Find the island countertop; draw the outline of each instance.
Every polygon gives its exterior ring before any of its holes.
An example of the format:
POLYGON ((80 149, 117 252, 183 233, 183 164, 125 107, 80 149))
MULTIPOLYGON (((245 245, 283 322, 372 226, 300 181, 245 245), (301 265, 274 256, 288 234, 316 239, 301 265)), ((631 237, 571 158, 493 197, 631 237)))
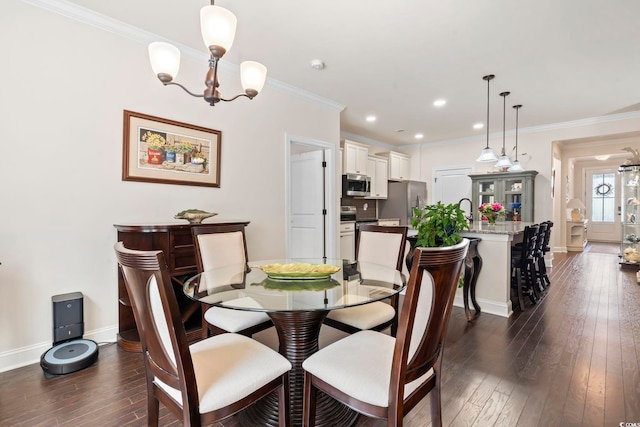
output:
POLYGON ((525 227, 534 224, 530 222, 510 221, 496 222, 496 224, 492 225, 485 221, 475 222, 470 224, 470 229, 458 233, 464 237, 466 233, 485 234, 515 235, 524 232, 525 227))

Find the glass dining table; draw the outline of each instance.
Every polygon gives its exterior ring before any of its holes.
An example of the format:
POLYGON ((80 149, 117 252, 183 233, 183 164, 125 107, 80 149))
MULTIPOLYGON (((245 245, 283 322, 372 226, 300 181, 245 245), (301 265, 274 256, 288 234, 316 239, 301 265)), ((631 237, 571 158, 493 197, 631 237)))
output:
MULTIPOLYGON (((317 259, 287 259, 254 261, 247 264, 239 264, 208 270, 189 279, 184 286, 184 294, 194 300, 207 305, 245 311, 265 312, 273 322, 278 336, 279 352, 291 362, 293 367, 289 375, 290 410, 291 424, 295 426, 302 425, 302 410, 304 379, 303 361, 318 350, 318 338, 322 324, 329 311, 383 300, 399 293, 406 284, 405 276, 393 268, 371 263, 321 258, 317 259)), ((357 417, 357 413, 325 395, 318 395, 315 425, 324 426, 352 425, 357 417)), ((278 426, 277 394, 273 393, 240 413, 241 425, 278 426)))

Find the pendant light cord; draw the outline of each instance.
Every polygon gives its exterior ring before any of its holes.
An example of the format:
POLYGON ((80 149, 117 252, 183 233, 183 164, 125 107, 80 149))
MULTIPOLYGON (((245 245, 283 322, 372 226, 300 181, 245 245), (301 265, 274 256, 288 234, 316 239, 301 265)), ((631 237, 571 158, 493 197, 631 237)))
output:
POLYGON ((512 107, 516 110, 516 118, 515 139, 515 161, 518 161, 518 137, 519 117, 519 109, 523 106, 521 105, 516 105, 512 107))
POLYGON ((502 151, 501 155, 504 156, 506 155, 505 150, 505 143, 506 123, 506 97, 511 93, 507 91, 508 92, 503 92, 499 95, 503 97, 503 138, 502 151))

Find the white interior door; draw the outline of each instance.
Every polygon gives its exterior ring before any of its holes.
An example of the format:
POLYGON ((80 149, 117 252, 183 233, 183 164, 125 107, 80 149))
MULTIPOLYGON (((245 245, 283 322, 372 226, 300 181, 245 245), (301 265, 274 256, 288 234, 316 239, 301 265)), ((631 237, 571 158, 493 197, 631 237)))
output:
MULTIPOLYGON (((296 258, 318 258, 325 256, 325 214, 324 169, 323 164, 325 152, 321 149, 310 147, 311 151, 296 153, 291 152, 290 161, 290 224, 289 256, 296 258)), ((293 144, 297 150, 304 151, 304 147, 293 144)))
POLYGON ((587 217, 589 221, 587 236, 588 240, 612 242, 619 242, 621 233, 620 217, 618 213, 618 206, 620 206, 620 195, 621 191, 618 187, 618 182, 619 178, 616 169, 587 169, 585 175, 584 190, 585 188, 585 205, 587 209, 587 217))
MULTIPOLYGON (((472 167, 452 167, 446 168, 434 169, 434 187, 432 204, 438 201, 444 204, 458 203, 461 199, 466 198, 471 199, 472 193, 472 182, 468 175, 472 172, 472 167)), ((461 205, 467 215, 471 214, 468 202, 461 205)))

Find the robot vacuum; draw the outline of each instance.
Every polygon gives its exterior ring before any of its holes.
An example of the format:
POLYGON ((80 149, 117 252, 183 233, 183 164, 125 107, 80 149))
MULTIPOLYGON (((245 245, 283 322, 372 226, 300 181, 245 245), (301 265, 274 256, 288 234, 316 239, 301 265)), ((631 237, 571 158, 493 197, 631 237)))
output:
POLYGON ((46 375, 59 375, 71 373, 91 366, 98 358, 99 351, 98 346, 94 341, 83 339, 76 339, 56 345, 50 349, 41 356, 40 364, 46 375))
POLYGON ((53 307, 53 322, 54 326, 53 333, 53 347, 48 350, 41 356, 40 363, 46 377, 67 374, 89 367, 97 360, 99 351, 97 343, 91 340, 83 339, 84 328, 83 317, 83 296, 81 292, 68 293, 70 294, 57 295, 52 297, 53 307))

